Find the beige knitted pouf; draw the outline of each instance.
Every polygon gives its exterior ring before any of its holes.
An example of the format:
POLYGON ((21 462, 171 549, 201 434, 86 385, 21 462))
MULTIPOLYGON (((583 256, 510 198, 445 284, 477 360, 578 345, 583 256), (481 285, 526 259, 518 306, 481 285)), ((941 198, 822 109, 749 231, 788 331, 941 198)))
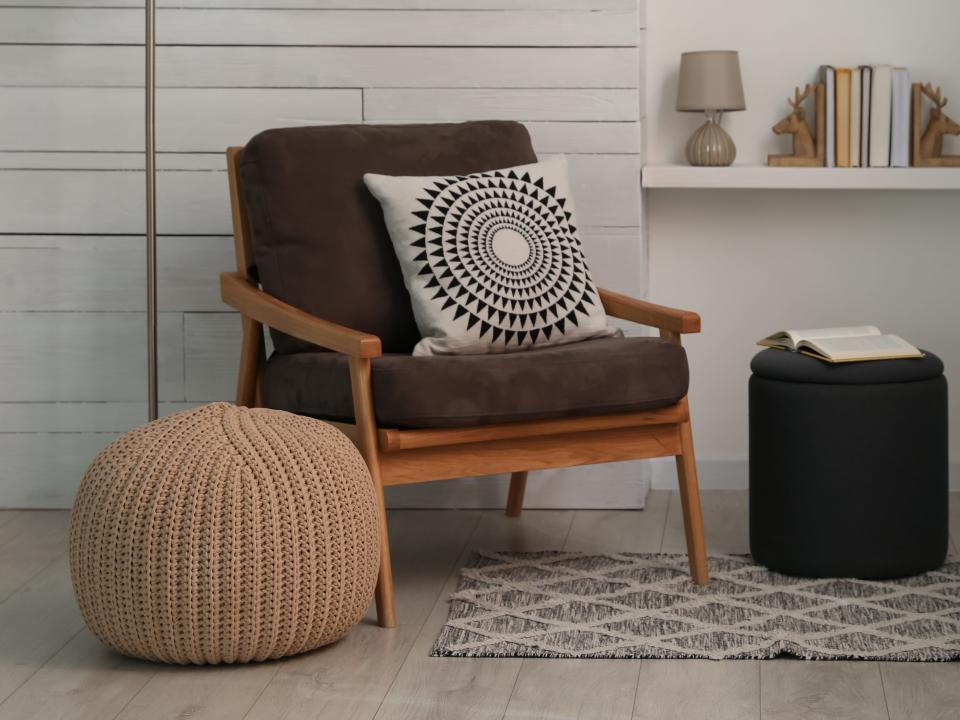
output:
POLYGON ((230 663, 275 658, 310 650, 339 639, 361 620, 373 596, 379 564, 378 503, 368 469, 355 447, 339 430, 318 420, 267 409, 246 409, 218 402, 143 425, 118 439, 101 452, 84 476, 75 502, 70 533, 71 572, 77 600, 88 626, 103 642, 125 655, 171 663, 230 663))

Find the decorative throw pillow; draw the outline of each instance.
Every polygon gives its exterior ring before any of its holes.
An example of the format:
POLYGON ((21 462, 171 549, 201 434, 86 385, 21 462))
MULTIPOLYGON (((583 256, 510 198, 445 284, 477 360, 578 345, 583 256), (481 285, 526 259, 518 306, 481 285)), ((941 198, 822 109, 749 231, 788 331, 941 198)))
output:
POLYGON ((507 352, 619 334, 608 325, 596 288, 585 263, 577 230, 565 159, 557 157, 543 162, 463 176, 405 177, 365 174, 363 180, 382 206, 386 224, 402 269, 421 337, 413 355, 507 352))

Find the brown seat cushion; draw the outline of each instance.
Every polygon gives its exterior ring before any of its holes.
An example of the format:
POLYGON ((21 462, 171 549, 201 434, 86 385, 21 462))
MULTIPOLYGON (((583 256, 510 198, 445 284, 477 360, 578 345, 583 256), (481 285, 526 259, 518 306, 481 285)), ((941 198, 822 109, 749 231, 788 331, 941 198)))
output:
MULTIPOLYGON (((419 356, 387 354, 372 361, 372 383, 378 424, 382 427, 449 427, 650 409, 674 404, 688 393, 688 365, 683 347, 659 338, 604 338, 516 353, 491 355, 419 356)), ((354 412, 346 356, 325 351, 282 355, 274 354, 267 363, 262 387, 266 406, 333 420, 351 420, 354 412)))
MULTIPOLYGON (((394 175, 451 175, 471 173, 536 162, 526 127, 516 122, 488 121, 454 124, 317 126, 268 130, 257 135, 246 146, 239 169, 252 229, 255 260, 263 289, 283 301, 328 320, 379 336, 386 352, 409 353, 420 337, 400 270, 377 200, 368 192, 361 177, 366 172, 394 175)), ((281 353, 317 349, 302 341, 272 330, 275 347, 281 353)))

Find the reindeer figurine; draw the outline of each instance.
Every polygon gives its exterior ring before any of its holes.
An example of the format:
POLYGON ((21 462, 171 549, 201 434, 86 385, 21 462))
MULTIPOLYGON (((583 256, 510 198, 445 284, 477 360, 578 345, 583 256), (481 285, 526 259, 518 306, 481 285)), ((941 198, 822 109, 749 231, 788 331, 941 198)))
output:
POLYGON ((941 97, 941 89, 938 85, 935 91, 929 82, 924 85, 913 84, 913 166, 960 166, 960 156, 952 155, 943 155, 943 138, 944 134, 960 135, 960 125, 942 112, 948 100, 941 97), (920 117, 923 95, 935 104, 930 110, 928 123, 924 133, 920 136, 920 117))
POLYGON ((768 155, 768 166, 819 167, 824 166, 824 88, 822 84, 813 85, 807 84, 802 92, 796 86, 794 99, 787 99, 793 111, 771 129, 776 135, 789 134, 793 135, 793 154, 768 155), (804 101, 814 95, 816 96, 816 137, 811 132, 803 105, 804 101))

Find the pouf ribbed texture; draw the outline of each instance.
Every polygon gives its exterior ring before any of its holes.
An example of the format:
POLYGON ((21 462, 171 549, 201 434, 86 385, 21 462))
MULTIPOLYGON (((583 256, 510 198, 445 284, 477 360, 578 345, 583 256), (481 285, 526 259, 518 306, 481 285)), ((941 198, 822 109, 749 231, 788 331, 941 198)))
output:
POLYGON ((127 433, 104 449, 86 472, 75 501, 70 532, 70 564, 75 593, 84 619, 97 637, 120 653, 144 659, 173 663, 227 663, 269 659, 307 651, 339 639, 361 620, 372 598, 379 567, 379 531, 377 498, 367 467, 352 443, 339 430, 318 420, 267 409, 246 409, 219 402, 160 419, 127 433))

